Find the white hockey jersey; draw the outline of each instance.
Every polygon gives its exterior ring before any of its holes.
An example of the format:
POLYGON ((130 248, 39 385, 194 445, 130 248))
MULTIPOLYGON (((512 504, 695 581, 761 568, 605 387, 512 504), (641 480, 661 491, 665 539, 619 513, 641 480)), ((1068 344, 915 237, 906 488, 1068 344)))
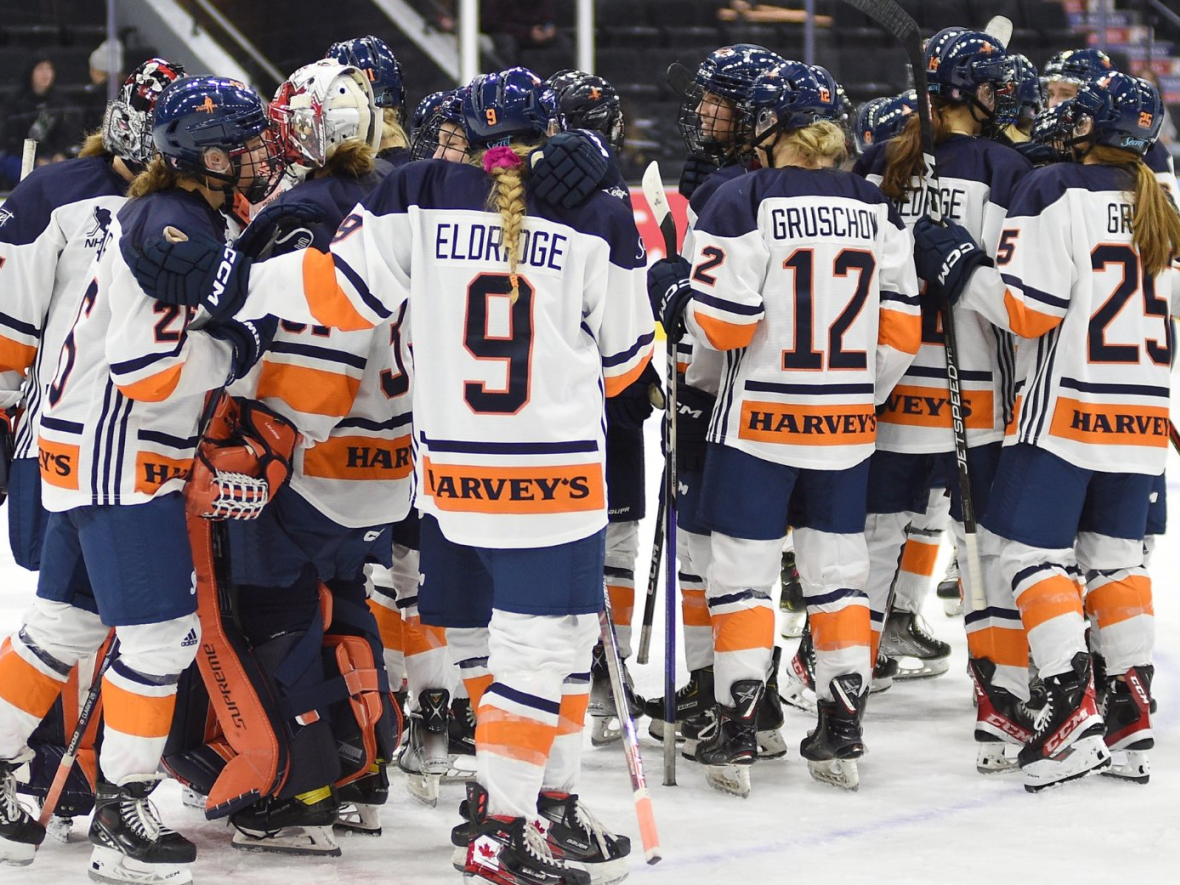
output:
POLYGON ((1127 172, 1111 166, 1063 163, 1037 170, 1018 191, 1003 232, 996 268, 977 269, 961 300, 1022 338, 1018 351, 1019 414, 1008 444, 1025 443, 1043 448, 1073 464, 1090 470, 1158 475, 1163 472, 1168 438, 1170 358, 1169 307, 1180 283, 1174 268, 1153 278, 1144 275, 1131 232, 1133 205, 1127 172))
MULTIPOLYGON (((958 135, 950 138, 935 148, 942 213, 962 225, 990 256, 995 256, 1001 232, 1014 189, 1032 167, 1018 152, 989 140, 958 135)), ((877 445, 884 451, 917 453, 949 452, 954 448, 943 333, 937 314, 938 304, 925 304, 921 350, 881 410, 877 445)), ((986 319, 960 303, 954 307, 960 374, 968 442, 971 447, 1001 441, 1012 410, 1015 355, 1011 337, 997 330, 986 319)), ((858 161, 854 169, 876 185, 883 181, 888 141, 870 148, 858 161)), ((895 208, 909 229, 927 212, 923 192, 910 190, 906 203, 895 208)), ((923 294, 923 299, 935 300, 936 296, 923 294)))
POLYGON ((144 294, 124 261, 119 242, 141 244, 146 229, 157 233, 168 225, 224 237, 220 217, 196 194, 174 189, 127 202, 111 224, 55 364, 51 365, 40 429, 40 451, 43 503, 48 510, 60 511, 91 504, 111 505, 144 503, 157 495, 181 490, 189 472, 198 438, 198 425, 208 391, 225 385, 231 369, 231 345, 189 328, 193 312, 159 303, 144 294))
POLYGON ((313 250, 264 262, 251 273, 250 297, 239 316, 277 315, 289 319, 355 330, 395 317, 408 300, 414 363, 413 406, 419 510, 436 517, 445 535, 455 543, 493 547, 550 546, 588 537, 606 525, 603 396, 617 393, 638 377, 651 355, 655 331, 643 284, 645 256, 632 213, 621 200, 601 191, 573 210, 558 209, 530 198, 522 238, 518 300, 512 302, 499 214, 485 210, 490 178, 473 166, 429 160, 397 169, 344 220, 328 254, 313 250), (306 304, 291 304, 291 291, 304 291, 306 304))
POLYGON ((693 241, 692 299, 686 314, 686 324, 700 343, 725 353, 726 361, 708 438, 763 459, 797 467, 832 470, 854 466, 872 454, 877 430, 875 407, 886 398, 919 348, 920 316, 911 240, 895 210, 878 189, 846 171, 787 168, 755 171, 723 185, 704 208, 696 224, 693 241))
POLYGON ((89 283, 91 265, 110 230, 112 219, 125 201, 127 181, 115 172, 108 158, 87 157, 41 167, 19 184, 0 208, 0 409, 24 404, 16 430, 15 458, 29 458, 38 456, 37 436, 44 395, 59 353, 89 283))

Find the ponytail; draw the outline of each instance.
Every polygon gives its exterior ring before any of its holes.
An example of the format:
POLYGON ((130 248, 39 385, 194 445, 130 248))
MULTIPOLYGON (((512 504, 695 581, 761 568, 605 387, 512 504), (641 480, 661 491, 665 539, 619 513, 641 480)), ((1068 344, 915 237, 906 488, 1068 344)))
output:
POLYGON ((400 120, 400 114, 396 108, 382 108, 382 135, 380 143, 382 150, 389 148, 408 148, 410 144, 407 134, 400 120))
MULTIPOLYGON (((886 196, 898 203, 904 203, 910 191, 915 190, 914 179, 921 180, 926 170, 923 154, 923 149, 919 115, 914 112, 907 121, 901 132, 886 144, 886 169, 880 188, 886 196)), ((939 144, 949 136, 950 131, 942 111, 947 105, 944 100, 932 97, 930 101, 935 145, 939 144)))
POLYGON ((493 179, 494 184, 487 201, 487 210, 500 213, 504 248, 508 257, 511 285, 511 299, 514 304, 519 295, 519 289, 517 272, 523 223, 527 208, 524 181, 528 169, 527 156, 537 145, 516 143, 509 146, 487 149, 474 159, 493 179))
POLYGON ((115 155, 104 146, 102 132, 98 130, 85 135, 79 149, 78 158, 104 157, 112 157, 115 155))
POLYGON ((847 156, 846 142, 844 132, 836 124, 829 121, 821 121, 790 132, 783 136, 781 141, 772 148, 772 152, 780 146, 789 148, 796 159, 804 166, 816 166, 820 160, 832 160, 837 167, 847 156))
POLYGON ((1133 242, 1139 254, 1145 275, 1155 276, 1167 270, 1180 252, 1180 214, 1154 175, 1141 158, 1132 152, 1104 145, 1095 145, 1087 154, 1087 159, 1091 158, 1099 164, 1124 166, 1133 178, 1134 209, 1131 224, 1133 242))

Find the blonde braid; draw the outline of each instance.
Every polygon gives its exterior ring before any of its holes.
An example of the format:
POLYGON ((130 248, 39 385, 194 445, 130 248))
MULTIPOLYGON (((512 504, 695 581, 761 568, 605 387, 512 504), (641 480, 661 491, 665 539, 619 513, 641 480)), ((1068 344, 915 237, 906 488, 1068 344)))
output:
MULTIPOLYGON (((496 168, 489 173, 493 177, 494 184, 487 201, 487 210, 499 212, 503 234, 503 245, 508 257, 511 286, 511 300, 514 304, 519 296, 519 281, 517 271, 523 222, 527 212, 524 183, 528 168, 527 155, 537 146, 533 144, 513 144, 509 147, 523 162, 518 166, 496 168)), ((475 164, 482 166, 483 157, 483 152, 474 159, 475 164)))

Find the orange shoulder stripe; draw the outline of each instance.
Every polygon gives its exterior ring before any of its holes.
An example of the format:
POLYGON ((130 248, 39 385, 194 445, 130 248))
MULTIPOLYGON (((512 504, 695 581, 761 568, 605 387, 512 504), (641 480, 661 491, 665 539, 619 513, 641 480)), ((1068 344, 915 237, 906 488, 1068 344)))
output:
POLYGON ((1012 294, 1010 290, 1005 290, 1004 301, 1009 319, 1009 326, 1016 335, 1026 338, 1038 338, 1062 323, 1063 317, 1057 317, 1042 313, 1017 300, 1012 294))
POLYGON ((311 312, 322 325, 349 331, 372 328, 374 324, 357 312, 337 282, 335 266, 332 255, 310 247, 303 253, 303 279, 304 293, 311 312))
POLYGON ((749 345, 754 335, 756 324, 734 324, 708 315, 701 312, 694 307, 693 312, 694 319, 705 333, 711 345, 717 350, 730 350, 743 348, 749 345))

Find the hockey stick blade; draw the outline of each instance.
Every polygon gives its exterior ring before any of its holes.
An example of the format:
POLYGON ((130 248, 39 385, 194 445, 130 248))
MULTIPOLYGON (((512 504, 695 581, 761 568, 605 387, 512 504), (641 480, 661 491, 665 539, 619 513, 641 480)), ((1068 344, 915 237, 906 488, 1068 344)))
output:
POLYGON ((920 42, 920 31, 914 19, 893 0, 843 0, 848 4, 859 10, 879 24, 900 41, 904 43, 914 39, 920 42))
POLYGON ((995 15, 988 23, 984 32, 997 40, 1007 49, 1013 33, 1013 24, 1011 20, 1002 15, 995 15))
POLYGON ((686 95, 695 81, 695 74, 679 62, 673 62, 666 71, 666 81, 675 93, 682 97, 686 95))
POLYGON ((642 179, 643 192, 661 232, 664 241, 666 257, 672 257, 678 254, 676 225, 666 195, 657 161, 651 161, 644 173, 642 179))

